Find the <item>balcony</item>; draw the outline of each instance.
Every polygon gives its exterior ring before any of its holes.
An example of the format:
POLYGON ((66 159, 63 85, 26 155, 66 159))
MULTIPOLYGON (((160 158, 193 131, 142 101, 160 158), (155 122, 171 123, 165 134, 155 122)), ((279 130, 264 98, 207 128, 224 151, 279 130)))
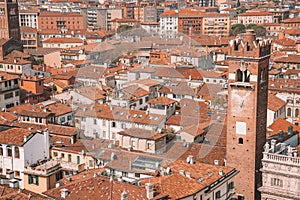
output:
POLYGON ((295 165, 300 166, 300 157, 294 157, 283 155, 274 154, 270 153, 264 153, 263 158, 264 161, 270 161, 278 163, 287 164, 295 165))

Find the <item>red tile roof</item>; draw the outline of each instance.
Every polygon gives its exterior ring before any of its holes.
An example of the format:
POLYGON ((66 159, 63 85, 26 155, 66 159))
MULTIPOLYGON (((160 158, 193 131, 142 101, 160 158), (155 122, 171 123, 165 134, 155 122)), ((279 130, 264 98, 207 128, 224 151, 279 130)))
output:
POLYGON ((273 14, 269 12, 254 11, 256 12, 246 12, 238 15, 241 16, 268 16, 273 14))
POLYGON ((276 112, 286 105, 287 103, 283 100, 278 97, 274 94, 273 93, 269 93, 268 98, 268 109, 273 111, 276 112))
POLYGON ((177 17, 178 16, 178 12, 174 10, 170 10, 166 11, 159 16, 161 17, 177 17))
POLYGON ((3 144, 19 146, 23 146, 24 142, 24 137, 28 137, 27 138, 31 135, 34 134, 33 131, 27 129, 19 128, 10 128, 12 129, 5 130, 0 132, 0 143, 3 144))
POLYGON ((151 104, 166 105, 164 106, 172 104, 178 102, 174 100, 163 96, 153 99, 149 100, 148 103, 151 104))
POLYGON ((77 38, 51 38, 44 40, 43 43, 82 43, 83 45, 84 41, 81 39, 77 38))

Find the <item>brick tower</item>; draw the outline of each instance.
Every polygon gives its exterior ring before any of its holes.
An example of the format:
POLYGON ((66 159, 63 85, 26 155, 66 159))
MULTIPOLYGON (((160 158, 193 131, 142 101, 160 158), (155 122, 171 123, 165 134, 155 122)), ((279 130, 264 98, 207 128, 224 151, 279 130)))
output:
POLYGON ((0 0, 0 39, 2 38, 6 39, 13 38, 16 40, 20 40, 20 34, 19 19, 18 8, 18 4, 17 0, 0 0))
POLYGON ((252 200, 261 199, 257 189, 261 186, 261 175, 260 171, 263 148, 266 140, 267 103, 268 87, 268 71, 271 42, 268 40, 258 40, 253 30, 248 30, 238 38, 234 40, 230 41, 228 57, 229 63, 228 92, 227 142, 226 165, 233 167, 240 171, 235 180, 235 189, 238 199, 252 200))

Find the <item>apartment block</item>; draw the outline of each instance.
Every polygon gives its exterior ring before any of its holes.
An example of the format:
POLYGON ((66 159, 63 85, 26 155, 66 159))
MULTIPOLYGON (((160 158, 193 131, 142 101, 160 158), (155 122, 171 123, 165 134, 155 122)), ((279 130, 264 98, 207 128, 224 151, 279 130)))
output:
MULTIPOLYGON (((0 72, 0 108, 3 109, 3 108, 6 109, 20 104, 20 97, 19 80, 19 76, 15 75, 8 74, 6 73, 0 72)), ((1 63, 0 65, 1 67, 1 63)))
POLYGON ((21 26, 25 26, 30 27, 36 29, 40 28, 38 26, 38 17, 39 13, 38 11, 30 10, 20 10, 19 13, 19 25, 21 26))
POLYGON ((42 12, 38 17, 38 28, 41 29, 56 29, 60 30, 67 29, 83 29, 83 17, 81 14, 75 13, 69 13, 51 12, 42 12))

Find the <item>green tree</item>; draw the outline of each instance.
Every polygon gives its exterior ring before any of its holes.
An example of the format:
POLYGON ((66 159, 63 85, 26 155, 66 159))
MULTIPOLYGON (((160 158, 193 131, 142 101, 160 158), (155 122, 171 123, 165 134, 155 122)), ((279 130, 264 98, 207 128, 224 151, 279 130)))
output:
POLYGON ((241 33, 244 33, 246 28, 244 24, 235 24, 231 27, 230 34, 231 36, 235 36, 241 33))
POLYGON ((258 24, 249 24, 247 27, 247 29, 253 29, 255 31, 256 35, 261 37, 266 35, 266 31, 265 27, 257 25, 258 24))
POLYGON ((132 29, 134 27, 127 25, 120 25, 117 30, 118 34, 119 33, 132 29))

